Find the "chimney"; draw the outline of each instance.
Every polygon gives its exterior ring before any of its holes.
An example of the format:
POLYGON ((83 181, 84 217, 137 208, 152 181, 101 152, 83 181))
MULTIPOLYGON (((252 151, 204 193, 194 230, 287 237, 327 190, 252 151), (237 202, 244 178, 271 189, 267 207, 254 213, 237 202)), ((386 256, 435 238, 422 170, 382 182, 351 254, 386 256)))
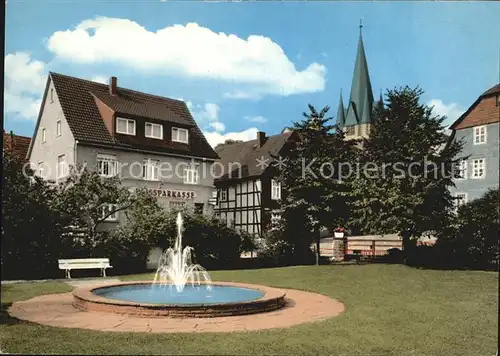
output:
POLYGON ((113 76, 111 76, 109 82, 109 91, 110 95, 117 95, 117 78, 113 76))
POLYGON ((264 145, 266 140, 266 136, 265 132, 259 131, 257 133, 257 144, 259 148, 263 146, 264 145))

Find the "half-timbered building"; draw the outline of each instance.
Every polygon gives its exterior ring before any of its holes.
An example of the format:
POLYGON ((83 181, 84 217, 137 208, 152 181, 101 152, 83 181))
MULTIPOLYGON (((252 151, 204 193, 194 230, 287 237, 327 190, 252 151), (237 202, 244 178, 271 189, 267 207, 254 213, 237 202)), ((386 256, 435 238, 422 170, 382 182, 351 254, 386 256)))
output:
POLYGON ((215 213, 222 219, 227 222, 228 226, 233 226, 237 229, 245 231, 253 235, 257 238, 263 238, 265 232, 270 225, 271 220, 280 218, 277 211, 281 197, 281 184, 274 179, 277 173, 275 166, 275 158, 281 156, 287 148, 287 144, 294 136, 293 131, 285 130, 280 134, 267 137, 264 132, 258 132, 255 140, 240 142, 227 143, 214 148, 220 157, 219 166, 222 170, 214 182, 217 190, 217 203, 215 207, 215 213))

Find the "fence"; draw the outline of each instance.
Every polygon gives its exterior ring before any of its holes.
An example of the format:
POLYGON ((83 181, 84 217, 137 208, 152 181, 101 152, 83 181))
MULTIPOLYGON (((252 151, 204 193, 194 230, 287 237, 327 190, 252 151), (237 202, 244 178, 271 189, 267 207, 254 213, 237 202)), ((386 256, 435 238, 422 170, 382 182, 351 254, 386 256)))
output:
MULTIPOLYGON (((342 260, 345 255, 353 255, 358 253, 362 256, 371 257, 381 256, 387 254, 390 249, 396 248, 402 250, 402 238, 397 234, 388 234, 384 235, 347 236, 343 238, 335 238, 323 239, 329 242, 321 242, 320 255, 328 257, 332 257, 337 260, 342 260)), ((435 243, 435 238, 431 237, 424 237, 417 240, 417 245, 431 245, 435 243)))

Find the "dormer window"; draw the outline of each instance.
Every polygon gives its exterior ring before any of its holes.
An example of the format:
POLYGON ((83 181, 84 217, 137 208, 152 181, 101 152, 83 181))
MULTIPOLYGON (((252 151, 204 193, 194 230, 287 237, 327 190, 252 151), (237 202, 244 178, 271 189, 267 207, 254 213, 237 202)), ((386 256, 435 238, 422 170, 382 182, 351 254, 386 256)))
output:
POLYGON ((116 125, 116 132, 122 134, 131 135, 135 135, 136 131, 136 125, 135 120, 121 118, 117 118, 116 125))
POLYGON ((174 127, 172 129, 172 141, 175 142, 188 143, 188 130, 186 129, 174 127))
POLYGON ((146 122, 145 125, 145 137, 157 139, 163 139, 163 125, 146 122))

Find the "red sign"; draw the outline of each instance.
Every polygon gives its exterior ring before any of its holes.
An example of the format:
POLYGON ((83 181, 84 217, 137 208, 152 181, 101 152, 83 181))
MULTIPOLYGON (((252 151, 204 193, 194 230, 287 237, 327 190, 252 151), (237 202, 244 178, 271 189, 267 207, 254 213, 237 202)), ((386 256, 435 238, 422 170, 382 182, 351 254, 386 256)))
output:
POLYGON ((148 191, 152 196, 159 197, 177 198, 184 199, 191 199, 195 198, 196 195, 194 191, 169 190, 155 189, 148 189, 148 191))

